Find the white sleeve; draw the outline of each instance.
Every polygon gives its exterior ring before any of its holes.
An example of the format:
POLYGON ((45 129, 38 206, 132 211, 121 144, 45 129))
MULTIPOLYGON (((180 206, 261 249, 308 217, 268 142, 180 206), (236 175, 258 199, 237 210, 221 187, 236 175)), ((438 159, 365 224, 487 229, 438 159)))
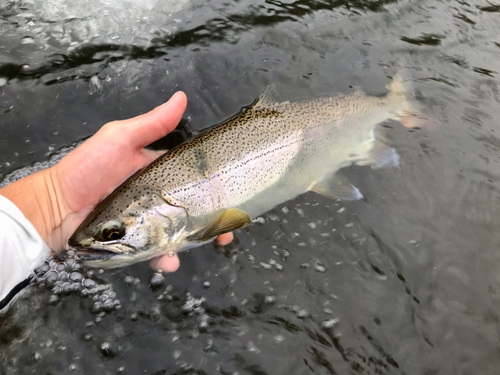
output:
POLYGON ((7 306, 14 296, 28 284, 28 280, 34 269, 41 265, 50 254, 50 250, 37 231, 20 210, 8 199, 0 195, 0 310, 7 306))

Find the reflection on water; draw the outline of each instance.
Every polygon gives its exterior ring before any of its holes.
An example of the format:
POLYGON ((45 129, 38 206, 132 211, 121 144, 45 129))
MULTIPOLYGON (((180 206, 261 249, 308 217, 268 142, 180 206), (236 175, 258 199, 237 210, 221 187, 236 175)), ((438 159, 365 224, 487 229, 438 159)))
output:
POLYGON ((421 103, 440 122, 436 129, 409 131, 396 123, 388 123, 388 135, 403 160, 400 168, 378 170, 356 167, 344 171, 366 198, 359 202, 332 201, 310 193, 273 209, 249 227, 236 233, 236 242, 222 250, 205 247, 181 254, 181 270, 158 281, 145 263, 118 270, 72 276, 111 287, 83 298, 82 291, 96 286, 59 290, 55 299, 53 288, 73 272, 56 268, 48 283, 39 281, 9 315, 0 319, 0 372, 8 374, 41 373, 129 373, 170 374, 219 373, 434 374, 467 373, 496 374, 499 366, 498 314, 500 310, 499 193, 500 129, 498 125, 499 81, 498 5, 486 2, 332 1, 189 2, 131 1, 7 1, 0 5, 0 110, 2 130, 0 141, 0 172, 3 177, 21 167, 28 167, 8 176, 7 182, 57 159, 79 141, 94 133, 105 121, 129 117, 147 111, 181 89, 188 93, 189 105, 183 125, 170 140, 158 143, 160 148, 184 141, 189 134, 228 118, 253 101, 267 84, 275 84, 285 101, 359 89, 381 95, 399 63, 404 60, 421 103), (95 309, 111 297, 119 309, 95 309))

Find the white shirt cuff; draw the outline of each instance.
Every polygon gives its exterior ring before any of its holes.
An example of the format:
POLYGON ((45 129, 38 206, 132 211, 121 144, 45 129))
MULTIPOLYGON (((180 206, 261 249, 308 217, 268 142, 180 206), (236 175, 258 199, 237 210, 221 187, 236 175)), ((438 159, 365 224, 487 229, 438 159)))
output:
POLYGON ((43 263, 50 253, 50 249, 35 228, 26 218, 22 212, 8 199, 0 195, 0 303, 10 302, 5 300, 7 297, 12 298, 12 292, 18 285, 22 283, 28 278, 35 268, 39 267, 43 263))

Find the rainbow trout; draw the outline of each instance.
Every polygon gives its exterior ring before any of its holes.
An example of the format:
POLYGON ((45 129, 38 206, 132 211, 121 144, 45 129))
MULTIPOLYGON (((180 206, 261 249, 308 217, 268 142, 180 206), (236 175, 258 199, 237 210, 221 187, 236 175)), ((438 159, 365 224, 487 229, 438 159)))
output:
POLYGON ((279 102, 269 87, 253 105, 238 115, 197 135, 192 139, 169 151, 127 181, 106 198, 81 225, 69 240, 69 247, 75 250, 86 265, 107 268, 122 266, 171 252, 175 252, 201 245, 212 240, 218 235, 249 225, 253 218, 288 200, 308 191, 313 191, 328 197, 354 200, 362 198, 362 194, 337 171, 354 163, 375 168, 398 165, 399 157, 395 150, 389 146, 379 131, 379 123, 389 119, 400 120, 405 126, 414 127, 418 120, 400 75, 396 75, 384 97, 370 97, 361 92, 296 102, 279 102))

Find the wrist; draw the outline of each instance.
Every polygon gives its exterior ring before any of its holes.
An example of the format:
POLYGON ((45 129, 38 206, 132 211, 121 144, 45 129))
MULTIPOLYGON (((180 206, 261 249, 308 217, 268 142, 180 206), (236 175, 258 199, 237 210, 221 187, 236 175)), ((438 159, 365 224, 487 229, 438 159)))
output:
POLYGON ((0 193, 13 202, 33 225, 48 246, 56 252, 60 251, 64 245, 64 240, 62 234, 61 226, 67 213, 66 208, 62 202, 61 197, 53 168, 49 168, 35 173, 0 189, 0 193))

